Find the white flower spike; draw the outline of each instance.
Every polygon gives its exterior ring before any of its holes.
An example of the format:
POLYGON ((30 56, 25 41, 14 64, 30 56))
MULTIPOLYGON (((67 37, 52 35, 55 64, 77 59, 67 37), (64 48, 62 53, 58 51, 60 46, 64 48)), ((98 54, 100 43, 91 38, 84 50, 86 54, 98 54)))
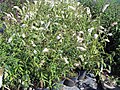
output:
POLYGON ((24 33, 23 32, 22 36, 24 39, 26 37, 24 33))
POLYGON ((94 34, 94 38, 97 39, 98 38, 98 34, 94 34))
POLYGON ((108 39, 103 39, 107 42, 110 42, 110 40, 108 39))
POLYGON ((45 49, 41 52, 45 53, 50 51, 49 50, 48 48, 43 48, 45 49))
POLYGON ((11 36, 8 40, 8 44, 9 43, 12 41, 12 37, 11 36))
POLYGON ((110 4, 109 3, 107 4, 103 7, 102 12, 106 12, 105 11, 108 7, 110 4))
POLYGON ((31 42, 33 47, 35 47, 36 46, 34 42, 32 40, 31 42))
POLYGON ((37 54, 37 52, 38 51, 34 50, 34 54, 37 54))
POLYGON ((65 57, 63 58, 66 64, 69 64, 68 59, 69 58, 65 57))
POLYGON ((89 29, 88 28, 88 32, 91 34, 94 29, 93 27, 89 29))
POLYGON ((77 47, 77 49, 80 49, 82 51, 86 51, 86 48, 82 47, 77 47))

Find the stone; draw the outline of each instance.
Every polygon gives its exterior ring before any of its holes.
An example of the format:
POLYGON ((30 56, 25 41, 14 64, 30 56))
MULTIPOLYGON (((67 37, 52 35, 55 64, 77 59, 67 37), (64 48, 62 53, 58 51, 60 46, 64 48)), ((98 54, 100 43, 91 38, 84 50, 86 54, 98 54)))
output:
POLYGON ((81 90, 79 88, 75 86, 71 87, 66 86, 64 85, 61 90, 81 90))

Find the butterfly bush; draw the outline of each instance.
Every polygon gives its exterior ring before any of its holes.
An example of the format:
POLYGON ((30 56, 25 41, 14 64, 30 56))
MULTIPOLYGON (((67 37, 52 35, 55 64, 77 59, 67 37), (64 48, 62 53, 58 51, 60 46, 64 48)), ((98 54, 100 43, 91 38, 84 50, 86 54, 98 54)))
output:
POLYGON ((30 86, 28 85, 34 85, 32 86, 40 87, 40 81, 42 81, 44 87, 51 87, 63 77, 65 77, 68 75, 72 76, 71 72, 70 71, 71 67, 73 69, 77 67, 82 67, 85 69, 98 73, 100 70, 101 64, 105 66, 104 61, 104 56, 101 56, 106 53, 104 53, 103 46, 104 46, 106 41, 109 41, 105 38, 101 36, 100 30, 103 31, 103 36, 105 31, 100 28, 99 19, 100 18, 97 18, 93 20, 91 18, 91 13, 89 7, 83 7, 79 2, 75 2, 75 1, 71 3, 66 1, 60 1, 62 2, 55 1, 51 3, 51 1, 42 0, 44 1, 39 0, 41 1, 36 1, 32 3, 26 3, 23 7, 19 8, 18 6, 14 6, 12 10, 17 9, 19 12, 21 20, 17 23, 13 23, 12 25, 8 25, 6 30, 2 36, 0 42, 1 42, 0 51, 0 59, 4 63, 0 65, 5 67, 5 72, 6 74, 4 80, 4 84, 8 87, 14 89, 19 88, 19 86, 26 88, 30 86))

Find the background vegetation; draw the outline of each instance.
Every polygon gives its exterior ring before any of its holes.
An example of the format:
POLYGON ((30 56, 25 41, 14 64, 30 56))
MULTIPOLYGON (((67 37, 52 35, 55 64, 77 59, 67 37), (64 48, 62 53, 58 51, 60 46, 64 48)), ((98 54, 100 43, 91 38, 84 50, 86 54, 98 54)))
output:
POLYGON ((96 0, 96 3, 95 0, 81 0, 81 3, 85 6, 90 7, 92 13, 93 18, 101 16, 100 17, 100 22, 103 27, 107 30, 107 32, 111 33, 113 35, 108 36, 108 39, 111 41, 106 43, 106 47, 104 47, 105 52, 106 52, 112 55, 113 59, 112 68, 112 74, 117 75, 115 76, 120 76, 120 68, 119 70, 120 66, 119 68, 120 62, 120 35, 119 37, 120 31, 120 1, 118 0, 96 0), (106 7, 104 6, 107 6, 108 4, 107 10, 106 8, 105 12, 102 12, 102 9, 106 7))

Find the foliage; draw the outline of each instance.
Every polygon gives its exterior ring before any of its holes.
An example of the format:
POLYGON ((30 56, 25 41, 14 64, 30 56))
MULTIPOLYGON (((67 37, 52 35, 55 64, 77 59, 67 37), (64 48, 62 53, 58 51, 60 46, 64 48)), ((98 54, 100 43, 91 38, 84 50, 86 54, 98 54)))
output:
POLYGON ((106 43, 107 39, 107 32, 101 29, 100 22, 100 18, 95 18, 93 21, 89 7, 83 7, 79 2, 55 1, 56 2, 45 1, 41 1, 36 1, 32 3, 28 2, 24 4, 21 8, 17 6, 13 6, 12 11, 17 10, 19 14, 19 19, 14 17, 16 16, 11 13, 5 13, 5 17, 6 29, 3 34, 0 35, 1 39, 0 40, 1 45, 0 46, 0 54, 1 66, 5 68, 4 85, 10 88, 15 90, 21 87, 28 88, 31 84, 35 87, 42 87, 42 81, 44 87, 51 87, 63 77, 71 76, 70 68, 74 69, 77 65, 77 67, 82 67, 85 69, 98 73, 102 67, 106 68, 105 60, 110 61, 111 63, 111 59, 110 55, 104 52, 104 47, 106 43))
POLYGON ((120 4, 118 0, 112 0, 108 2, 108 0, 96 0, 96 4, 95 1, 91 0, 88 2, 84 2, 86 1, 82 0, 85 6, 89 6, 93 13, 93 16, 98 17, 96 16, 100 16, 100 22, 102 26, 106 29, 109 34, 108 33, 109 37, 107 38, 111 41, 107 43, 105 49, 106 52, 111 54, 114 59, 114 62, 112 66, 113 67, 112 69, 112 73, 115 74, 120 75, 119 73, 120 71, 118 66, 119 66, 120 63, 119 62, 120 52, 119 54, 120 50, 120 46, 119 48, 120 42, 120 35, 119 37, 120 31, 120 4), (104 12, 102 12, 102 9, 106 7, 107 4, 108 6, 104 12), (116 71, 116 67, 118 67, 117 70, 116 71))
POLYGON ((119 37, 120 31, 120 3, 111 3, 110 7, 106 10, 106 12, 102 15, 101 20, 101 24, 105 26, 103 27, 106 27, 109 31, 109 32, 113 34, 113 36, 109 37, 109 38, 111 42, 107 44, 106 48, 105 48, 107 52, 112 53, 113 53, 114 61, 115 64, 111 65, 114 66, 113 70, 112 70, 114 74, 120 75, 119 74, 120 70, 119 69, 120 61, 119 63, 120 56, 120 52, 119 54, 120 50, 120 46, 119 48, 120 42, 120 35, 119 37), (118 68, 115 67, 117 66, 118 68))

